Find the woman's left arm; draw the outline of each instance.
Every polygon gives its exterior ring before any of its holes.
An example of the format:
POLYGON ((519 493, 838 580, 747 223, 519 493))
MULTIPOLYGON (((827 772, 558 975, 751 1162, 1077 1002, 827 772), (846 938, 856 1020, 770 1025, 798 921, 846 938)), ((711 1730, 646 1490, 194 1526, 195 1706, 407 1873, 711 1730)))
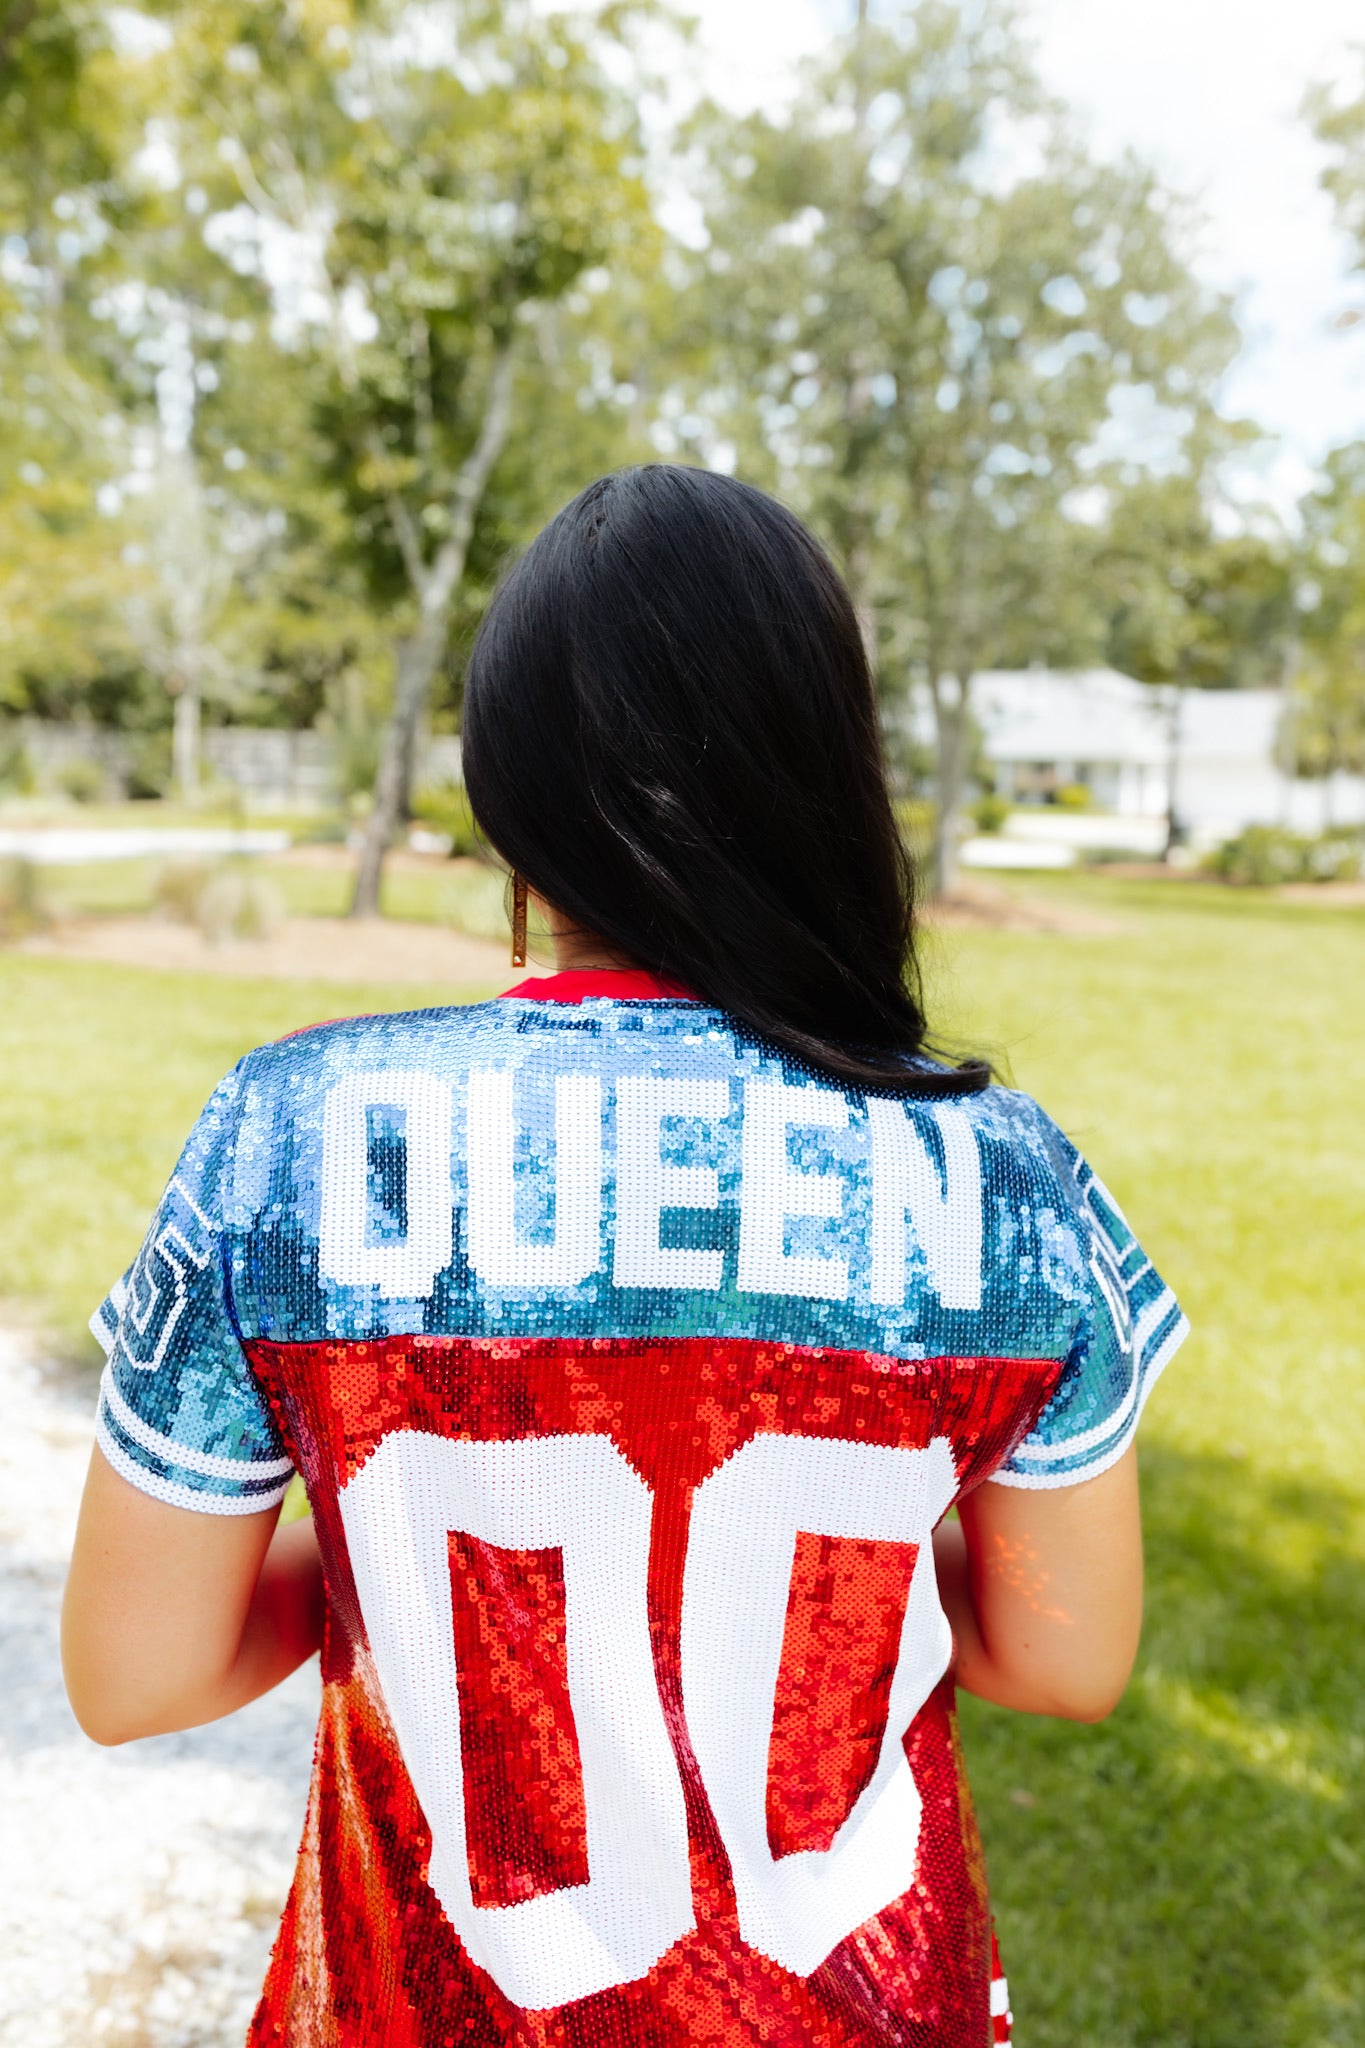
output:
POLYGON ((983 1698, 1022 1711, 1088 1721, 1103 1719, 1118 1704, 1136 1657, 1142 1621, 1143 1561, 1136 1446, 1130 1445, 1118 1461, 1101 1475, 1071 1486, 1032 1490, 989 1481, 961 1500, 958 1522, 944 1521, 935 1534, 935 1560, 943 1605, 955 1634, 957 1684, 983 1698))
POLYGON ((62 1659, 68 1695, 80 1726, 97 1742, 110 1745, 202 1724, 231 1712, 276 1685, 320 1648, 324 1603, 321 1565, 311 1518, 277 1529, 278 1505, 246 1515, 199 1513, 162 1503, 121 1478, 96 1447, 86 1482, 62 1615, 62 1659))

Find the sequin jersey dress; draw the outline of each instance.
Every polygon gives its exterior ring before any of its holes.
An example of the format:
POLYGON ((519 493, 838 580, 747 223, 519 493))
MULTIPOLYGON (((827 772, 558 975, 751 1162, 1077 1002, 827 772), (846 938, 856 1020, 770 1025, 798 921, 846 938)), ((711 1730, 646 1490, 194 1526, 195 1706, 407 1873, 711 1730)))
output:
POLYGON ((1106 1468, 1129 1443, 1151 1382, 1185 1332, 1178 1308, 1097 1179, 1032 1100, 998 1088, 950 1102, 853 1093, 785 1062, 712 1010, 614 975, 562 976, 480 1006, 345 1020, 257 1050, 220 1085, 195 1128, 136 1262, 94 1320, 109 1353, 96 1425, 105 1456, 138 1488, 183 1508, 230 1515, 269 1507, 300 1472, 312 1503, 328 1587, 321 1720, 298 1867, 250 2038, 254 2048, 435 2048, 439 2045, 977 2048, 1009 2038, 977 1836, 955 1736, 950 1631, 936 1592, 931 1535, 949 1505, 988 1478, 1019 1487, 1069 1486, 1106 1468))

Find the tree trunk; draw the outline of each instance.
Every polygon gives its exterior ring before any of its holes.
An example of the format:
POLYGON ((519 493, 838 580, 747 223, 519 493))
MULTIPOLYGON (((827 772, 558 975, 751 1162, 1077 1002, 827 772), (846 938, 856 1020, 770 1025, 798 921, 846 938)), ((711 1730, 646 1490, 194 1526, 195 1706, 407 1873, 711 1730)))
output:
POLYGON ((445 648, 447 609, 424 614, 416 633, 399 645, 393 712, 384 733, 376 780, 374 808, 367 826, 350 915, 363 917, 379 915, 383 860, 401 814, 407 771, 419 721, 445 648))
POLYGON ((878 678, 879 653, 875 612, 872 595, 871 552, 867 520, 856 502, 851 509, 852 538, 845 563, 845 580, 857 619, 867 661, 875 684, 878 678))
POLYGON ((183 673, 176 679, 173 716, 172 757, 173 781, 181 801, 191 804, 197 802, 200 792, 200 748, 201 702, 199 690, 190 677, 183 673))
POLYGON ((489 478, 510 431, 513 361, 510 341, 502 342, 494 358, 485 413, 478 439, 456 480, 450 502, 450 530, 430 567, 422 565, 413 539, 411 514, 400 504, 391 505, 391 517, 420 606, 417 629, 399 648, 393 710, 383 737, 373 810, 367 825, 350 913, 354 918, 378 915, 383 864, 403 806, 417 730, 445 649, 451 611, 461 580, 475 521, 489 478))
POLYGON ((1168 766, 1166 830, 1162 860, 1169 863, 1176 848, 1182 844, 1185 836, 1179 810, 1179 792, 1182 738, 1183 688, 1179 685, 1171 685, 1168 703, 1167 741, 1168 745, 1168 766))
POLYGON ((1286 830, 1292 826, 1294 786, 1297 770, 1297 708, 1295 687, 1299 664, 1300 650, 1296 634, 1286 644, 1280 682, 1281 707, 1276 738, 1276 764, 1280 772, 1280 823, 1286 830))
POLYGON ((420 714, 413 722, 406 736, 400 774, 397 810, 398 821, 405 824, 411 819, 414 792, 417 785, 419 746, 424 736, 424 720, 420 714))
POLYGON ((948 896, 957 885, 959 866, 959 839, 967 753, 967 729, 970 677, 955 677, 955 692, 950 693, 943 678, 930 679, 935 718, 937 763, 937 801, 933 828, 931 866, 933 894, 937 897, 948 896))

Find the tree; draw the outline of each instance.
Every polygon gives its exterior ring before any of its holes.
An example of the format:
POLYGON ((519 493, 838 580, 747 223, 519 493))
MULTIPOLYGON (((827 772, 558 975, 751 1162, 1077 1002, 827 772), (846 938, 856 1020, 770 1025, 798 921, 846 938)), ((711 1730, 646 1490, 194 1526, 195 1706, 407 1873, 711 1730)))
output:
POLYGON ((102 10, 79 0, 0 0, 0 703, 15 711, 73 708, 92 689, 115 701, 133 696, 136 659, 120 607, 126 576, 113 523, 99 511, 99 497, 126 461, 126 443, 106 335, 90 308, 109 272, 108 240, 128 213, 128 197, 117 172, 127 130, 121 100, 109 87, 116 60, 102 10))
POLYGON ((394 688, 353 906, 358 915, 376 911, 383 858, 408 793, 416 733, 447 651, 478 521, 524 404, 518 382, 538 325, 583 276, 627 253, 638 262, 653 238, 630 99, 611 69, 631 38, 628 10, 551 14, 506 0, 418 8, 390 0, 305 11, 278 1, 207 0, 176 13, 177 145, 214 199, 210 235, 244 273, 276 274, 275 314, 307 368, 314 425, 327 479, 345 507, 353 557, 362 564, 371 601, 392 610, 398 630, 394 688), (308 281, 291 306, 279 288, 280 251, 308 281))
POLYGON ((1165 705, 1168 763, 1165 858, 1184 841, 1180 788, 1184 690, 1191 688, 1282 688, 1297 657, 1294 549, 1284 532, 1241 527, 1219 495, 1220 460, 1239 436, 1225 421, 1209 420, 1207 430, 1194 441, 1182 471, 1115 484, 1106 518, 1096 530, 1088 570, 1092 600, 1103 622, 1102 656, 1109 664, 1157 689, 1165 705))
POLYGON ((1304 534, 1301 560, 1300 611, 1301 652, 1287 714, 1286 752, 1297 774, 1325 781, 1329 803, 1332 780, 1339 773, 1365 774, 1365 443, 1354 443, 1331 455, 1321 485, 1302 502, 1304 534))
MULTIPOLYGON (((1365 773, 1365 506, 1365 444, 1355 443, 1336 451, 1328 461, 1323 483, 1303 502, 1306 592, 1311 598, 1304 621, 1304 660, 1291 713, 1291 749, 1299 772, 1329 778, 1341 771, 1365 773)), ((1328 157, 1320 180, 1334 202, 1338 222, 1355 247, 1355 270, 1365 274, 1365 79, 1358 93, 1342 97, 1323 85, 1309 94, 1305 112, 1328 157)))
POLYGON ((934 885, 951 887, 968 750, 972 678, 1028 637, 1041 655, 1098 641, 1102 631, 1087 594, 1085 504, 1116 462, 1140 472, 1145 440, 1161 442, 1167 462, 1182 463, 1237 339, 1225 307, 1198 287, 1181 256, 1182 212, 1139 164, 1099 165, 1085 157, 1036 83, 1004 9, 927 0, 886 27, 861 27, 813 69, 789 120, 729 122, 712 112, 704 129, 710 246, 699 267, 727 363, 709 420, 825 527, 848 568, 883 668, 919 674, 933 703, 938 761, 934 885))
POLYGON ((7 546, 11 697, 37 710, 119 712, 127 722, 156 722, 173 703, 175 774, 183 795, 197 790, 201 705, 207 690, 230 694, 235 679, 223 628, 237 579, 247 561, 273 544, 273 536, 203 465, 204 408, 221 385, 224 356, 254 334, 242 317, 242 286, 203 243, 203 192, 186 186, 157 122, 157 37, 147 17, 128 43, 104 9, 45 1, 12 11, 0 34, 9 55, 0 100, 0 196, 10 228, 9 303, 2 336, 6 374, 0 406, 0 444, 16 461, 0 506, 7 546), (143 685, 149 680, 165 691, 160 713, 143 685))

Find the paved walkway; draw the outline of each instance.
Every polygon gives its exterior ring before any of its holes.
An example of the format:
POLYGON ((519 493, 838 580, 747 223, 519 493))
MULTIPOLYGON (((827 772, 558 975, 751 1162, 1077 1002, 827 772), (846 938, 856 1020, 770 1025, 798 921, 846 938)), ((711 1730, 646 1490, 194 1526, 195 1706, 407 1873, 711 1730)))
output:
POLYGON ((94 1382, 76 1387, 44 1368, 31 1341, 0 1329, 0 1806, 0 2045, 18 2048, 240 2048, 262 1979, 301 1829, 317 1700, 316 1666, 310 1666, 264 1701, 215 1727, 106 1752, 87 1741, 75 1725, 62 1690, 56 1647, 60 1593, 90 1441, 94 1382))
POLYGON ((40 865, 63 865, 139 857, 202 856, 237 854, 277 854, 290 848, 290 834, 284 830, 195 827, 90 827, 38 826, 0 829, 0 856, 23 858, 40 865))

